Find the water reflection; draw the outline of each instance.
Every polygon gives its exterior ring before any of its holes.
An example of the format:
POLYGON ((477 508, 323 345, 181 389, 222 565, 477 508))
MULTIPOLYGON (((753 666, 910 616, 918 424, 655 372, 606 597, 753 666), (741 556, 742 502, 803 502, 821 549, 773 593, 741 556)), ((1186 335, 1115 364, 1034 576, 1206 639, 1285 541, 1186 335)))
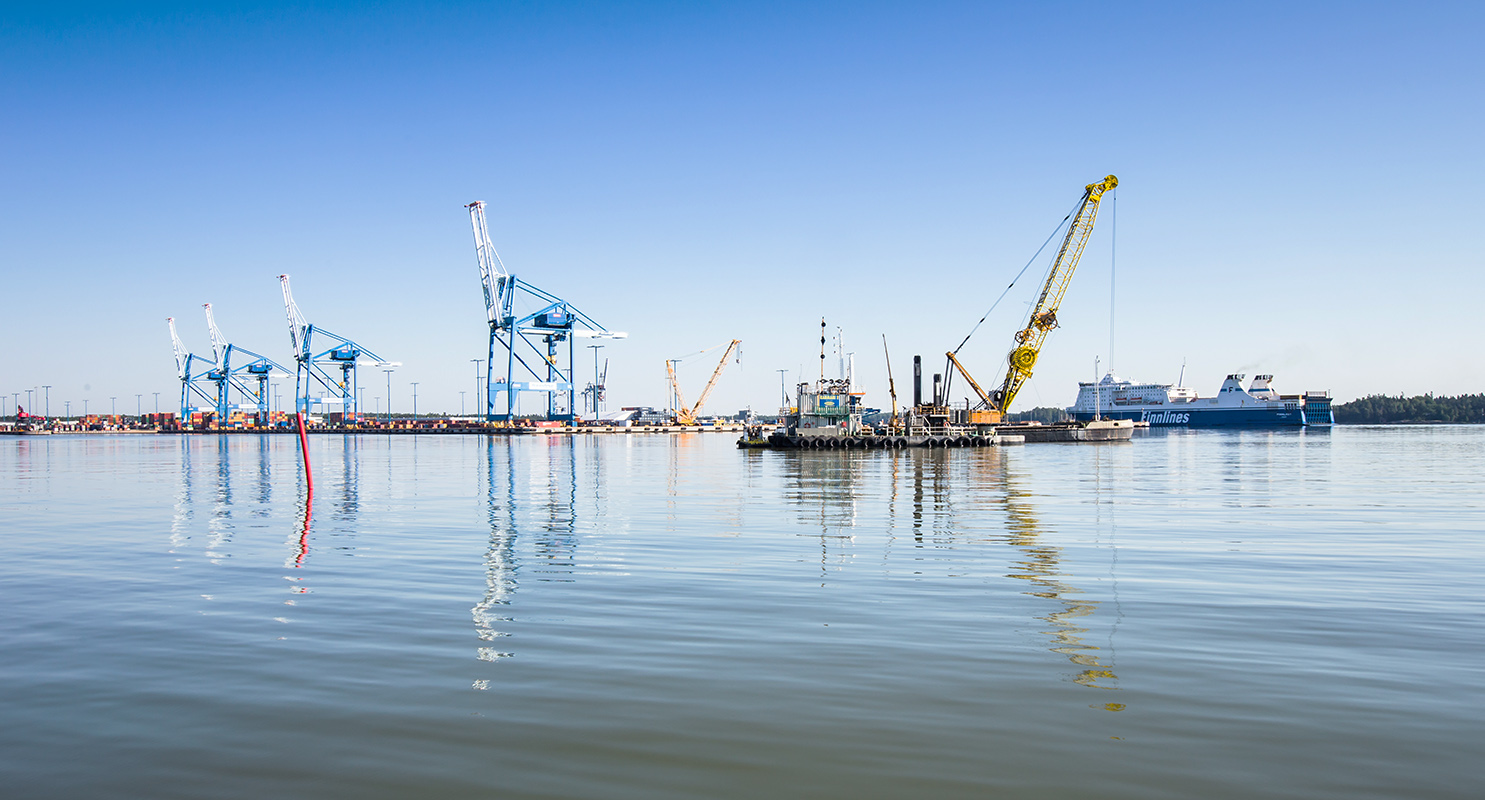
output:
MULTIPOLYGON (((219 435, 210 437, 182 436, 174 438, 178 453, 178 475, 168 536, 170 554, 185 554, 204 524, 205 538, 199 553, 211 564, 224 567, 240 548, 252 549, 263 544, 251 537, 239 545, 235 540, 243 531, 267 526, 267 521, 285 509, 274 509, 275 485, 293 479, 297 488, 289 532, 283 543, 283 578, 291 583, 290 594, 308 594, 301 572, 310 557, 313 530, 313 495, 306 490, 302 462, 298 457, 297 442, 292 449, 283 447, 283 440, 268 436, 247 437, 219 435)), ((336 506, 338 521, 344 529, 353 529, 357 506, 356 445, 349 445, 342 456, 342 502, 336 506)), ((203 594, 203 599, 214 600, 215 594, 203 594)))
MULTIPOLYGON (((891 451, 821 451, 781 453, 788 502, 799 510, 801 521, 820 532, 822 576, 828 565, 830 544, 843 545, 853 542, 859 517, 871 514, 862 507, 878 500, 886 505, 888 560, 897 530, 910 529, 915 548, 948 548, 971 542, 1004 542, 1016 551, 1005 577, 1029 584, 1025 594, 1052 602, 1055 607, 1034 617, 1048 626, 1040 632, 1050 640, 1050 651, 1066 658, 1078 668, 1071 681, 1088 688, 1117 689, 1112 657, 1112 629, 1108 651, 1088 641, 1090 617, 1100 609, 1100 601, 1088 597, 1063 574, 1063 548, 1055 545, 1037 517, 1034 493, 1002 447, 971 451, 923 450, 891 451), (874 498, 862 487, 879 480, 871 472, 885 472, 891 486, 885 497, 874 498), (1004 533, 986 537, 981 529, 990 510, 998 510, 1004 533)), ((1104 447, 1090 454, 1095 458, 1095 478, 1102 492, 1104 447)), ((847 553, 838 552, 837 563, 850 561, 847 553)), ((1100 707, 1120 711, 1122 704, 1112 703, 1100 707)))
MULTIPOLYGON (((517 558, 514 550, 516 539, 516 507, 514 461, 510 439, 491 436, 486 439, 485 451, 488 507, 487 516, 490 532, 484 556, 485 578, 485 592, 483 598, 471 609, 476 635, 483 642, 491 642, 511 634, 499 629, 512 618, 504 611, 517 587, 517 558)), ((479 660, 493 661, 512 655, 491 645, 481 645, 476 651, 479 660)), ((488 679, 474 682, 475 689, 488 689, 488 679)))
POLYGON ((298 546, 293 556, 292 566, 296 569, 302 567, 309 551, 309 537, 312 519, 313 499, 313 487, 306 486, 301 504, 302 510, 302 518, 300 524, 298 546))
POLYGON ((192 450, 189 437, 178 437, 179 449, 180 480, 177 487, 169 536, 170 547, 168 552, 174 553, 188 544, 190 540, 190 523, 194 515, 194 507, 192 487, 192 450))
POLYGON ((875 454, 856 450, 827 450, 823 451, 784 451, 784 474, 787 488, 787 502, 799 509, 802 521, 819 532, 811 535, 819 537, 822 586, 827 577, 833 556, 838 569, 851 561, 862 499, 859 488, 865 469, 875 454))
MULTIPOLYGON (((521 566, 516 550, 519 532, 524 527, 529 537, 533 561, 528 567, 537 581, 570 583, 576 565, 578 482, 575 437, 552 437, 531 441, 492 436, 487 438, 484 452, 489 536, 484 556, 485 593, 471 610, 476 636, 484 643, 475 650, 479 660, 492 662, 514 655, 492 643, 512 634, 506 629, 513 620, 508 610, 517 587, 521 566)), ((594 472, 595 504, 602 507, 601 474, 594 472)), ((475 689, 488 689, 487 678, 475 681, 475 689)))
POLYGON ((208 533, 205 554, 212 563, 221 563, 221 559, 231 557, 227 551, 233 537, 234 527, 232 519, 233 509, 233 498, 231 480, 230 442, 226 436, 215 436, 215 443, 217 452, 214 491, 211 511, 207 520, 208 533))
POLYGON ((1099 608, 1099 601, 1083 597, 1083 591, 1067 582, 1061 571, 1062 549, 1043 540, 1043 532, 1037 518, 1032 494, 1020 485, 1019 477, 1003 459, 998 459, 1000 467, 994 472, 1000 483, 1009 543, 1020 551, 1022 557, 1013 563, 1019 569, 1006 577, 1028 582, 1033 588, 1026 594, 1055 601, 1060 608, 1038 618, 1053 626, 1043 633, 1051 638, 1053 645, 1050 650, 1065 656, 1082 669, 1072 677, 1074 682, 1091 688, 1116 689, 1110 682, 1117 679, 1111 664, 1103 663, 1099 646, 1086 642, 1082 637, 1090 631, 1083 621, 1099 608))

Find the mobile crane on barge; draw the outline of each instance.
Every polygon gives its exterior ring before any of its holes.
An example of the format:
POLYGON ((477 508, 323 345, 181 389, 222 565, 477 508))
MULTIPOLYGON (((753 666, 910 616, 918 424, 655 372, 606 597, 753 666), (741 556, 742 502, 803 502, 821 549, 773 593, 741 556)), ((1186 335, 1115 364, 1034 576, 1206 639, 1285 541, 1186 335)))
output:
POLYGON ((932 430, 968 427, 981 434, 992 428, 1001 433, 1012 432, 1026 436, 1032 441, 1079 441, 1125 439, 1132 435, 1133 425, 1125 421, 1100 420, 1047 426, 1008 426, 1005 420, 1011 404, 1032 374, 1048 334, 1059 326, 1058 310, 1093 230, 1102 196, 1120 183, 1115 175, 1107 175, 1102 181, 1088 184, 1075 210, 1037 300, 1029 312, 1024 326, 1014 334, 1014 344, 1006 358, 1006 374, 999 388, 988 393, 975 379, 957 356, 972 335, 966 337, 955 350, 946 353, 945 381, 929 403, 914 407, 909 425, 915 421, 932 430), (979 398, 977 406, 966 409, 949 409, 947 399, 954 371, 962 376, 979 398))

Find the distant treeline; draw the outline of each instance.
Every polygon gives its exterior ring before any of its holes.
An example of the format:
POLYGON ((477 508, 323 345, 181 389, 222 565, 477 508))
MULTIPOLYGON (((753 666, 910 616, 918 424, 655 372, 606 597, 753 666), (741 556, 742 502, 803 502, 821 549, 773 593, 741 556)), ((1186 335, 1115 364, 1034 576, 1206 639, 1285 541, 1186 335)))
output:
POLYGON ((1332 407, 1336 423, 1367 424, 1421 422, 1465 423, 1485 423, 1485 394, 1462 395, 1455 397, 1438 397, 1429 394, 1412 397, 1372 395, 1332 407))
POLYGON ((1027 411, 1012 413, 1006 416, 1007 421, 1014 422, 1026 422, 1057 423, 1066 421, 1070 418, 1065 409, 1053 407, 1038 407, 1027 411))

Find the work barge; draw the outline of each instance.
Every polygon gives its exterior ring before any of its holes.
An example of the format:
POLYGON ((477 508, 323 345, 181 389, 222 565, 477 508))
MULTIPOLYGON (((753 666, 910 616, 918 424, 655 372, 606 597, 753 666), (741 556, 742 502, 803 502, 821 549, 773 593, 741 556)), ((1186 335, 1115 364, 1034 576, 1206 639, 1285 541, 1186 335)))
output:
POLYGON ((1100 420, 1083 423, 1038 424, 1034 423, 1005 425, 988 431, 978 430, 950 429, 942 431, 915 431, 901 435, 885 432, 846 437, 816 436, 799 436, 778 432, 765 436, 746 436, 738 442, 740 448, 760 448, 806 450, 929 448, 969 448, 1034 443, 1112 442, 1130 440, 1135 426, 1131 421, 1100 420))
POLYGON ((823 379, 813 385, 802 383, 797 386, 797 405, 787 410, 777 428, 765 434, 762 426, 749 426, 738 442, 738 448, 813 450, 982 447, 1025 443, 1127 441, 1131 438, 1136 423, 1129 420, 1096 420, 1053 424, 1006 423, 968 409, 937 408, 916 403, 914 410, 894 418, 882 429, 863 424, 862 403, 863 393, 856 391, 849 380, 823 379))

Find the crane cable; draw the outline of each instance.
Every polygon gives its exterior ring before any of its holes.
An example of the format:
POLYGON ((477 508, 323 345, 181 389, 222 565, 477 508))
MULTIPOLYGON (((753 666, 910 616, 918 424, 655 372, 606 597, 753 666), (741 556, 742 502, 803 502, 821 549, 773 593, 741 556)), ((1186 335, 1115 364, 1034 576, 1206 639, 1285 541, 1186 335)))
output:
MULTIPOLYGON (((730 339, 729 342, 723 342, 708 348, 690 353, 668 360, 672 361, 679 362, 699 356, 703 355, 725 346, 730 343, 730 339)), ((739 351, 738 357, 739 361, 741 355, 739 351)))
POLYGON ((962 348, 999 304, 1049 244, 1082 204, 1083 201, 1081 197, 1074 207, 1055 228, 1036 252, 996 300, 990 308, 953 352, 957 355, 962 348))

